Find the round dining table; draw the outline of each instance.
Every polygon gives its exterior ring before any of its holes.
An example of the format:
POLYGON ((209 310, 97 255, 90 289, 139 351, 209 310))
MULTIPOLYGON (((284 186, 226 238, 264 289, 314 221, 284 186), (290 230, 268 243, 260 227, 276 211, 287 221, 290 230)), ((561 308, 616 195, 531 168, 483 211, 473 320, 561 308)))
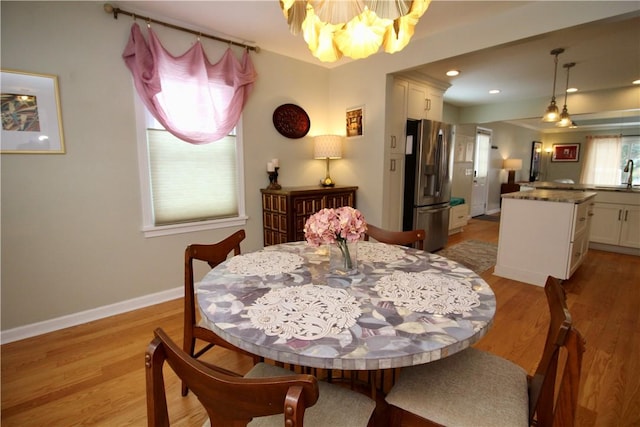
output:
POLYGON ((350 276, 329 272, 329 251, 326 246, 314 247, 305 242, 295 242, 269 246, 257 251, 231 257, 208 272, 197 287, 198 306, 202 317, 201 323, 226 341, 253 354, 279 362, 314 368, 350 370, 382 370, 421 364, 449 356, 470 346, 486 334, 493 320, 496 308, 495 295, 489 286, 478 274, 456 262, 435 254, 407 247, 362 241, 357 244, 357 271, 350 276))

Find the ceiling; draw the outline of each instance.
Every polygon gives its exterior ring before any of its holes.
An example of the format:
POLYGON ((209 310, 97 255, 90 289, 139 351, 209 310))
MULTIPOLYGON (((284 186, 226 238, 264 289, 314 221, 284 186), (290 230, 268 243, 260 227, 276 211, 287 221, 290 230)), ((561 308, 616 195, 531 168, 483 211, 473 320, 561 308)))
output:
MULTIPOLYGON (((465 107, 525 100, 550 95, 553 78, 553 56, 548 52, 555 47, 564 47, 566 52, 559 56, 558 81, 556 91, 557 103, 562 107, 566 73, 561 64, 575 62, 570 74, 570 85, 578 88, 580 93, 631 86, 632 81, 640 78, 640 7, 635 16, 613 19, 540 35, 533 38, 431 63, 414 71, 451 84, 444 96, 445 102, 460 107, 465 107), (461 70, 461 74, 453 78, 446 77, 444 72, 452 68, 461 70), (489 89, 500 89, 500 95, 488 95, 489 89)), ((337 67, 350 61, 347 57, 333 63, 322 63, 311 55, 301 36, 293 36, 290 32, 277 0, 255 1, 126 1, 114 2, 114 6, 182 26, 246 43, 283 55, 329 68, 337 67)), ((434 0, 416 27, 414 39, 420 39, 439 32, 465 26, 475 21, 519 7, 527 3, 523 1, 440 1, 434 0)), ((640 124, 640 110, 628 112, 594 111, 586 115, 571 115, 581 129, 640 124)), ((512 123, 543 131, 547 128, 537 117, 512 123)))

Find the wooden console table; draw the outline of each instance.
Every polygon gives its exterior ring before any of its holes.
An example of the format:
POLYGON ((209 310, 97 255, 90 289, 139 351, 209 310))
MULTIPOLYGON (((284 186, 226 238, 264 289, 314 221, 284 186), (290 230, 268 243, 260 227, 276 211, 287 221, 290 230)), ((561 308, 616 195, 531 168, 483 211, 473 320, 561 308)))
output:
MULTIPOLYGON (((516 183, 502 183, 501 186, 500 192, 501 196, 503 194, 516 192, 520 191, 520 185, 516 183)), ((502 204, 502 196, 500 199, 500 207, 502 204)))
POLYGON ((329 187, 309 186, 307 187, 284 187, 277 190, 261 189, 263 212, 263 233, 265 246, 289 242, 304 240, 304 226, 308 217, 314 213, 324 208, 335 208, 343 206, 356 207, 356 191, 359 187, 351 186, 341 186, 329 187))
POLYGON ((501 186, 501 190, 500 194, 502 194, 516 192, 520 191, 520 185, 516 183, 511 184, 509 183, 502 183, 501 186))

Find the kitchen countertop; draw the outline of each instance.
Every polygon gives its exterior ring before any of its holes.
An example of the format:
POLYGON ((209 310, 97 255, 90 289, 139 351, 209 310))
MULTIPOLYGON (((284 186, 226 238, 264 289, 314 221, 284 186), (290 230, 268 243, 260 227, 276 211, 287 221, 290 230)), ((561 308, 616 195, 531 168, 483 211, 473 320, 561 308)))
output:
POLYGON ((595 197, 597 193, 593 191, 580 191, 570 190, 548 189, 536 189, 532 191, 525 191, 503 194, 502 197, 506 199, 506 198, 526 200, 535 200, 551 202, 571 203, 578 204, 595 197))
POLYGON ((570 184, 551 182, 542 182, 538 181, 536 182, 528 182, 518 183, 522 186, 534 187, 535 189, 556 190, 583 191, 606 191, 629 192, 640 192, 640 186, 635 185, 629 189, 626 184, 616 185, 606 185, 584 184, 570 184))

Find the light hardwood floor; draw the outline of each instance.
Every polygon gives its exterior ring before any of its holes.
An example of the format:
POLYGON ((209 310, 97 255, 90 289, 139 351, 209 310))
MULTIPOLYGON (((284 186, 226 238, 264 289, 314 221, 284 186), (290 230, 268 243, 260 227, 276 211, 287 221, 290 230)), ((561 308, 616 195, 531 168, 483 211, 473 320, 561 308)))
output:
MULTIPOLYGON (((175 300, 129 313, 1 346, 2 383, 1 426, 145 426, 146 418, 143 353, 155 327, 163 327, 173 339, 182 342, 182 300, 175 300)), ((577 426, 640 426, 640 258, 591 250, 585 262, 571 279, 564 283, 575 325, 586 337, 587 349, 583 363, 577 426)), ((498 305, 494 326, 476 346, 514 361, 532 373, 540 356, 548 319, 543 289, 492 275, 491 269, 482 275, 496 293, 498 305)), ((177 379, 168 371, 167 387, 171 418, 177 426, 200 426, 206 417, 192 393, 182 399, 177 379)), ((468 239, 498 242, 498 222, 472 220, 463 232, 450 237, 449 245, 468 239)), ((250 360, 223 350, 214 350, 205 357, 233 370, 244 371, 250 368, 250 360)))

